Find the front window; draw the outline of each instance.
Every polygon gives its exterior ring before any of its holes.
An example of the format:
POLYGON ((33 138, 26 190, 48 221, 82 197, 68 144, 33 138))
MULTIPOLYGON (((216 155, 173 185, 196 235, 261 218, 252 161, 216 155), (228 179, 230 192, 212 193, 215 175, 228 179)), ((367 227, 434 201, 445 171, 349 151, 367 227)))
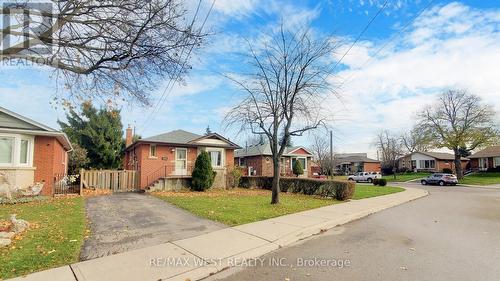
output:
POLYGON ((242 157, 240 158, 239 159, 239 166, 242 167, 246 166, 245 160, 246 159, 242 157))
POLYGON ((20 164, 28 164, 29 150, 29 140, 25 139, 21 139, 20 148, 20 161, 19 159, 20 164))
POLYGON ((218 167, 222 166, 222 152, 220 151, 209 151, 209 153, 211 161, 212 167, 218 167))
POLYGON ((494 159, 494 163, 495 167, 500 167, 500 157, 495 157, 494 159))
POLYGON ((296 157, 298 158, 293 158, 292 161, 292 167, 294 167, 296 161, 299 161, 304 171, 305 170, 307 169, 306 164, 306 158, 302 157, 296 157))
POLYGON ((0 164, 12 164, 13 162, 13 156, 14 140, 13 138, 5 137, 0 137, 0 164))
POLYGON ((435 160, 420 160, 420 169, 434 169, 435 167, 435 160))

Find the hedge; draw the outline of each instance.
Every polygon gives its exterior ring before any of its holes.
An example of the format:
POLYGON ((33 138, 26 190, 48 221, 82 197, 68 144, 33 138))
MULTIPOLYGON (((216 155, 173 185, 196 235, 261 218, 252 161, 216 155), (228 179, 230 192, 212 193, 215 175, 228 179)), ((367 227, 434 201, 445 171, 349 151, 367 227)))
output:
MULTIPOLYGON (((355 187, 355 183, 346 181, 313 179, 305 178, 291 178, 285 177, 280 179, 280 191, 282 192, 301 193, 307 195, 315 195, 323 197, 331 197, 342 201, 353 198, 355 187)), ((240 186, 246 188, 254 187, 269 190, 272 188, 272 177, 251 176, 241 177, 240 186)))

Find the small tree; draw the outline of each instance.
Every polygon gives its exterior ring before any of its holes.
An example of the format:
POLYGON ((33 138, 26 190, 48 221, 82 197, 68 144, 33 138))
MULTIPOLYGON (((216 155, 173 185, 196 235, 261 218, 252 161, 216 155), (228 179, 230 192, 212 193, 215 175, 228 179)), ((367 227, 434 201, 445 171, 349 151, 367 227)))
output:
POLYGON ((76 143, 73 143, 72 146, 73 146, 73 150, 69 153, 69 161, 68 166, 69 174, 78 174, 81 168, 86 168, 90 161, 88 157, 87 156, 87 150, 76 143))
POLYGON ((297 177, 305 173, 304 172, 304 171, 302 166, 300 162, 301 161, 296 160, 294 163, 293 168, 293 172, 297 177))
POLYGON ((204 191, 212 186, 215 178, 216 172, 214 172, 212 168, 209 154, 205 151, 202 151, 198 156, 195 162, 195 165, 193 170, 192 175, 191 189, 195 191, 204 191))

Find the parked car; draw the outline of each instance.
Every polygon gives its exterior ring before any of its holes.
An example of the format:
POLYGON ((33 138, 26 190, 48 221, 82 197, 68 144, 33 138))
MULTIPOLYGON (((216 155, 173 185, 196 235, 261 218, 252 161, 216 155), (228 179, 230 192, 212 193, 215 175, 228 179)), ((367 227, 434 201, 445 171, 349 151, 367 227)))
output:
POLYGON ((358 172, 356 173, 348 176, 348 180, 351 181, 361 182, 360 181, 372 183, 373 179, 377 179, 381 178, 381 174, 377 172, 358 172))
POLYGON ((459 182, 456 176, 452 174, 439 173, 435 173, 421 180, 421 184, 423 185, 432 184, 437 184, 441 186, 450 185, 455 185, 459 182))

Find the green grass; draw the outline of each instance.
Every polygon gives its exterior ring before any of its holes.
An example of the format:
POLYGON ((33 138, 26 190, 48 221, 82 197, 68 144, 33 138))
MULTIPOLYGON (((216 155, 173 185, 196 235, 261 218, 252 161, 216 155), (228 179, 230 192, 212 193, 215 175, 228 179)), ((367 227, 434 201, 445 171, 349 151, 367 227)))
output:
POLYGON ((383 176, 382 178, 386 179, 389 182, 404 182, 412 180, 414 180, 426 177, 430 175, 432 173, 422 172, 418 172, 414 173, 397 174, 395 179, 394 180, 394 175, 383 176))
POLYGON ((479 172, 481 173, 476 173, 466 176, 461 180, 458 182, 462 184, 479 185, 487 185, 500 184, 500 173, 498 172, 479 172))
MULTIPOLYGON (((334 204, 342 203, 336 200, 298 194, 280 193, 280 204, 274 205, 270 204, 271 192, 266 190, 244 189, 235 189, 233 190, 212 190, 205 192, 167 192, 153 194, 157 197, 179 207, 187 210, 199 216, 226 224, 232 226, 244 224, 316 208, 334 204)), ((353 199, 359 199, 388 194, 401 191, 404 189, 392 187, 378 187, 371 185, 357 185, 355 194, 353 199)))
POLYGON ((399 187, 385 186, 381 187, 383 186, 363 185, 357 184, 356 187, 355 193, 353 197, 355 200, 385 195, 399 192, 404 191, 404 189, 399 187))
POLYGON ((85 233, 86 223, 84 208, 84 199, 80 197, 64 198, 45 201, 11 205, 0 205, 0 220, 7 220, 11 214, 17 214, 17 218, 26 220, 31 224, 29 229, 21 235, 19 240, 14 240, 9 247, 0 248, 0 280, 28 274, 33 272, 64 265, 78 261, 80 251, 85 233))

